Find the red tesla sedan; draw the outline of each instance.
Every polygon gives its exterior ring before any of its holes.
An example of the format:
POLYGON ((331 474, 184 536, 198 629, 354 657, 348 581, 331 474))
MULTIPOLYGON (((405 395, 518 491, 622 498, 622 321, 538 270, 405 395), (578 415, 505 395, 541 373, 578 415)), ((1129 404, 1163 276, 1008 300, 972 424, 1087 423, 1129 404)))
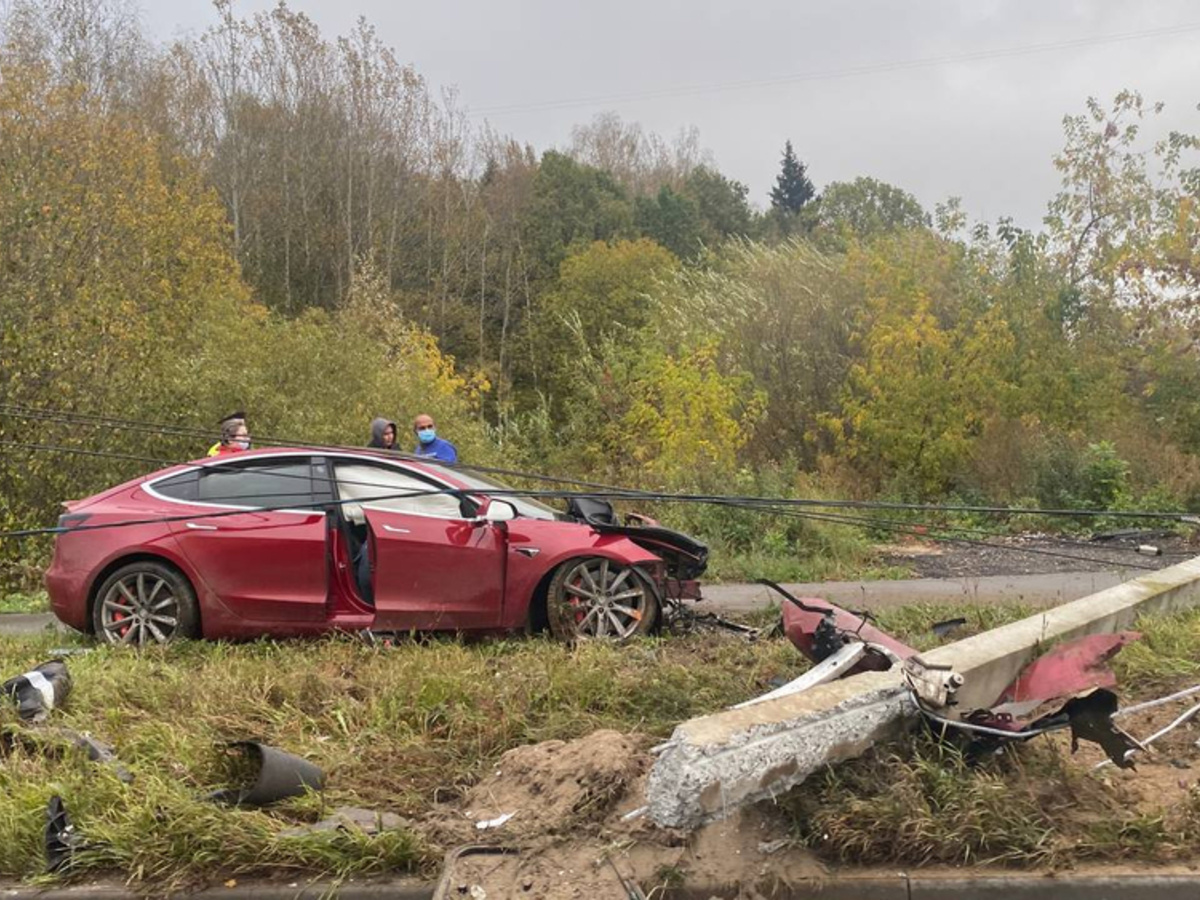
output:
POLYGON ((698 594, 694 579, 705 569, 705 545, 655 524, 621 525, 608 504, 586 498, 572 501, 566 514, 526 498, 488 495, 505 487, 464 471, 374 452, 308 448, 254 451, 167 468, 79 501, 67 502, 46 583, 55 615, 67 625, 114 643, 142 645, 185 637, 232 638, 311 635, 332 630, 419 631, 506 631, 549 627, 556 636, 626 639, 655 629, 666 601, 698 594))

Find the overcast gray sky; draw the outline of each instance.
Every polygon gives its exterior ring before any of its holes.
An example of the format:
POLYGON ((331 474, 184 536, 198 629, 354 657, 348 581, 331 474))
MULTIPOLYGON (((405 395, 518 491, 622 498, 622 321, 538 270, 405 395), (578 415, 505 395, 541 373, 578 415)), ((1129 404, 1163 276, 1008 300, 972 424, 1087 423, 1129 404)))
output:
MULTIPOLYGON (((1060 146, 1062 115, 1081 111, 1088 95, 1107 99, 1126 86, 1167 104, 1153 131, 1200 130, 1200 4, 1192 0, 822 0, 614 0, 588 4, 554 0, 289 0, 330 35, 346 32, 361 15, 375 25, 381 38, 435 86, 453 86, 469 113, 540 149, 568 144, 572 126, 608 109, 668 137, 694 124, 721 171, 750 185, 752 200, 764 206, 785 139, 791 139, 817 186, 868 174, 913 192, 927 207, 956 194, 973 217, 989 220, 1011 214, 1021 225, 1036 226, 1059 182, 1050 159, 1060 146), (1138 38, 1128 35, 1157 30, 1167 32, 1138 38), (1000 52, 1032 47, 1045 49, 1009 54, 1000 52)), ((208 0, 143 0, 144 23, 159 39, 202 30, 216 19, 208 0)), ((236 0, 242 15, 272 7, 274 0, 236 0)))

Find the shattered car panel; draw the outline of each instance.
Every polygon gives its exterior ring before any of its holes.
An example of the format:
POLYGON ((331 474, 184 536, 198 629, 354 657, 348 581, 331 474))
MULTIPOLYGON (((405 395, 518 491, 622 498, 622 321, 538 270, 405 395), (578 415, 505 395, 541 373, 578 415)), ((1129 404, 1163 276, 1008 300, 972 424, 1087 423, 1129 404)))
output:
MULTIPOLYGON (((934 723, 973 732, 976 742, 993 748, 1006 740, 1022 740, 1060 728, 1071 728, 1073 751, 1081 739, 1099 744, 1116 765, 1131 768, 1130 753, 1144 747, 1112 721, 1117 710, 1116 677, 1106 663, 1123 647, 1141 637, 1137 632, 1089 635, 1060 644, 1031 662, 989 707, 970 710, 955 718, 952 713, 955 694, 964 681, 960 675, 928 666, 914 649, 874 626, 865 618, 817 598, 798 599, 777 584, 762 581, 786 599, 782 609, 785 634, 794 646, 818 665, 828 659, 847 659, 829 677, 843 677, 863 671, 886 671, 900 661, 917 707, 934 723), (857 646, 862 650, 847 657, 846 651, 857 646)), ((810 685, 799 679, 800 690, 810 685)))

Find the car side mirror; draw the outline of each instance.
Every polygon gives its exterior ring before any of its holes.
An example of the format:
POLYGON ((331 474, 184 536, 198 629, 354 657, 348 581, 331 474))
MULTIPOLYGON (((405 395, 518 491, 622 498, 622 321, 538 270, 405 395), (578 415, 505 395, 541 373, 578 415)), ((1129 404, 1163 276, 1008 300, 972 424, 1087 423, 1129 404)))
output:
POLYGON ((482 512, 482 519, 489 524, 499 524, 515 519, 518 513, 512 504, 504 500, 494 499, 488 502, 482 512))

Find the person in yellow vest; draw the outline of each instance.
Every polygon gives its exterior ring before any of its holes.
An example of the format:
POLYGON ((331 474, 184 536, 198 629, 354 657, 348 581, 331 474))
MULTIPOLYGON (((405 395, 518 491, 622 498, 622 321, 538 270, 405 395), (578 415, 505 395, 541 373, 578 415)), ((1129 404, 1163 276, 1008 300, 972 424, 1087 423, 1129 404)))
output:
POLYGON ((211 457, 232 454, 250 449, 251 444, 250 435, 243 411, 237 411, 221 420, 219 424, 221 429, 219 442, 209 448, 207 455, 211 457))

